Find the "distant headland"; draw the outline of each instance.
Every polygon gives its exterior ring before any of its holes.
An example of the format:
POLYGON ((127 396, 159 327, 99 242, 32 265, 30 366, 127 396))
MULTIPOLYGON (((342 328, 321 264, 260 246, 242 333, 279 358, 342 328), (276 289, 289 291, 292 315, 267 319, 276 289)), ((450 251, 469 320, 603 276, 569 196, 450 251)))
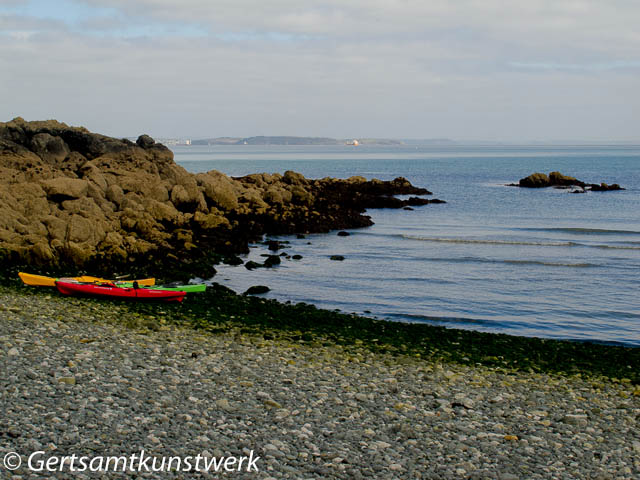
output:
POLYGON ((325 146, 332 145, 351 145, 355 146, 362 145, 402 145, 403 141, 392 139, 362 138, 338 139, 326 137, 309 137, 287 136, 253 136, 244 138, 236 137, 221 137, 191 140, 190 145, 321 145, 325 146))

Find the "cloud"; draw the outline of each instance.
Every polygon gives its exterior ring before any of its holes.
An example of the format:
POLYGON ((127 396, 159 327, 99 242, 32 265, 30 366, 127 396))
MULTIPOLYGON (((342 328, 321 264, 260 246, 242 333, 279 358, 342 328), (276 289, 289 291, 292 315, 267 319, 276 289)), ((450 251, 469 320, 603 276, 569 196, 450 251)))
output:
POLYGON ((599 135, 603 131, 627 138, 635 135, 630 120, 630 109, 640 107, 637 92, 640 40, 634 22, 640 15, 640 3, 628 1, 572 0, 513 2, 497 0, 423 1, 342 0, 207 1, 203 0, 65 0, 61 2, 30 1, 0 3, 0 70, 0 103, 7 114, 36 118, 56 117, 115 135, 132 135, 144 130, 155 135, 227 135, 282 134, 348 136, 438 136, 482 138, 578 137, 599 135))

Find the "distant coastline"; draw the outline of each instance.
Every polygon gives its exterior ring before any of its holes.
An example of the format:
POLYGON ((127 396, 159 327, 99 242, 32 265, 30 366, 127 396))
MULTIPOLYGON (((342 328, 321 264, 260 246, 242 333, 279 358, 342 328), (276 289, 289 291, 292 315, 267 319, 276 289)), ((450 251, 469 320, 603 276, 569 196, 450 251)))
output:
POLYGON ((392 139, 361 138, 355 139, 339 139, 324 137, 273 136, 253 136, 244 138, 236 137, 222 137, 192 140, 191 145, 320 145, 324 146, 331 145, 356 145, 360 144, 379 145, 402 145, 403 141, 392 139))
MULTIPOLYGON (((509 141, 473 140, 442 138, 356 138, 356 137, 340 139, 328 137, 272 136, 224 137, 199 138, 195 139, 186 137, 176 138, 155 137, 157 141, 167 146, 213 146, 250 145, 303 146, 307 145, 316 146, 336 146, 340 145, 359 146, 365 145, 374 146, 484 146, 508 147, 529 145, 534 146, 562 147, 569 146, 635 146, 640 145, 640 141, 604 140, 550 140, 546 141, 536 140, 509 141)), ((138 137, 125 137, 129 140, 135 142, 138 137)))

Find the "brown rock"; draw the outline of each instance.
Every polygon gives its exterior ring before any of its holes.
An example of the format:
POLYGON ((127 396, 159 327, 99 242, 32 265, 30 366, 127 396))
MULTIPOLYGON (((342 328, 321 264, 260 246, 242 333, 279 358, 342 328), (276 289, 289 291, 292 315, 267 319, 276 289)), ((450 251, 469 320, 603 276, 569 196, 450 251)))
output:
POLYGON ((108 187, 105 177, 97 166, 92 162, 86 162, 80 169, 83 178, 91 181, 99 188, 103 191, 106 191, 108 187))
POLYGON ((289 170, 285 172, 283 179, 285 183, 293 185, 308 185, 308 181, 302 174, 295 172, 289 170))
POLYGON ((68 225, 69 225, 68 231, 67 240, 78 243, 86 242, 92 238, 94 230, 94 224, 86 218, 82 216, 74 214, 72 215, 68 225))
POLYGON ((202 189, 207 201, 213 204, 222 210, 229 212, 238 209, 238 196, 235 190, 233 181, 225 175, 219 172, 211 171, 212 172, 203 173, 196 175, 197 182, 202 189))
POLYGON ((223 216, 213 213, 205 214, 201 212, 196 212, 194 216, 194 221, 203 229, 215 229, 221 227, 229 228, 230 226, 228 219, 223 216))
POLYGON ((581 182, 575 178, 570 176, 565 176, 559 172, 555 171, 549 173, 549 184, 552 186, 569 186, 582 184, 584 182, 581 182))
POLYGON ((145 211, 149 213, 152 218, 161 222, 165 222, 174 223, 177 219, 180 213, 170 202, 162 202, 152 199, 145 199, 144 202, 145 211))
POLYGON ((520 179, 519 184, 520 187, 533 188, 542 188, 550 186, 549 178, 546 174, 542 173, 533 173, 527 177, 520 179))
POLYGON ((30 144, 31 150, 38 155, 45 161, 50 161, 59 162, 65 159, 69 151, 67 144, 59 137, 51 135, 47 133, 38 133, 32 137, 30 144))
POLYGON ((75 179, 64 177, 59 177, 53 179, 41 181, 41 184, 49 199, 56 201, 60 201, 66 199, 74 199, 82 197, 86 195, 88 187, 87 180, 75 179))

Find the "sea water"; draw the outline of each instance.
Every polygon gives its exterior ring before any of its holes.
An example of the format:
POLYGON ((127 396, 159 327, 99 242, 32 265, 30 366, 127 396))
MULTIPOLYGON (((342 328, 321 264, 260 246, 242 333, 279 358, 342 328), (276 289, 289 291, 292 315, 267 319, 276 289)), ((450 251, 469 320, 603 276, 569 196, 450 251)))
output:
MULTIPOLYGON (((273 237, 290 241, 285 250, 290 255, 301 254, 302 260, 285 260, 276 268, 249 271, 242 266, 220 266, 214 280, 240 292, 252 285, 268 285, 272 290, 265 296, 283 301, 312 303, 319 307, 363 314, 393 321, 418 322, 517 335, 584 340, 640 346, 640 146, 404 146, 206 146, 174 147, 176 161, 192 173, 215 169, 234 176, 260 172, 295 170, 310 178, 362 176, 387 180, 402 176, 448 203, 417 207, 412 211, 373 208, 367 212, 375 223, 373 227, 350 230, 350 237, 336 236, 336 232, 295 237, 273 237), (619 183, 627 190, 576 194, 556 189, 527 189, 504 186, 532 173, 556 170, 591 183, 619 183), (345 261, 330 261, 332 255, 344 255, 345 261)), ((264 246, 256 245, 245 258, 263 262, 264 246)))

